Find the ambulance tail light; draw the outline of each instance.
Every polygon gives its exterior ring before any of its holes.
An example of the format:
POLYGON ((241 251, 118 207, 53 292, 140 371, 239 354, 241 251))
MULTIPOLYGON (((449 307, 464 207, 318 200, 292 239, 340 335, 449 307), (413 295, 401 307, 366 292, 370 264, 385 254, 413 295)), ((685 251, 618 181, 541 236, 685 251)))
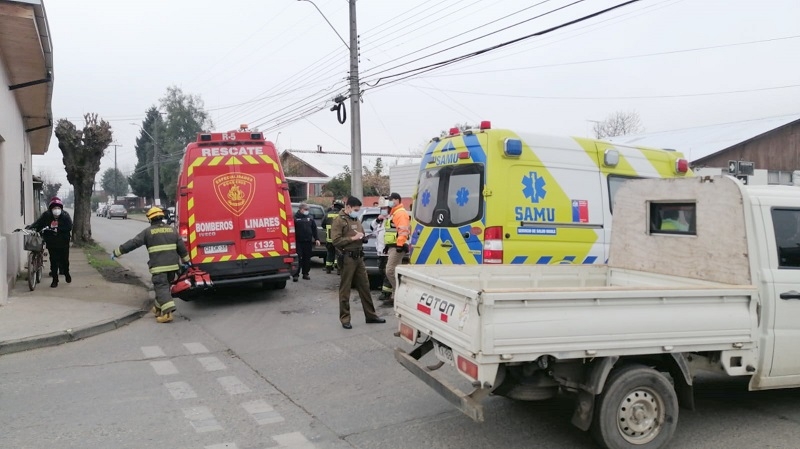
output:
POLYGON ((676 160, 676 173, 680 174, 684 174, 688 173, 689 169, 689 161, 683 158, 681 158, 676 160))
POLYGON ((478 380, 478 366, 473 362, 469 360, 464 357, 459 355, 457 358, 457 364, 458 370, 474 380, 478 380))
POLYGON ((187 225, 181 224, 179 228, 179 234, 184 243, 188 243, 188 227, 187 225))
POLYGON ((458 159, 464 160, 466 159, 470 159, 470 153, 467 151, 463 152, 458 153, 458 159))
POLYGON ((485 264, 503 264, 503 227, 499 226, 497 227, 487 227, 484 232, 484 239, 483 262, 485 264))
POLYGON ((481 121, 480 125, 480 129, 482 130, 486 130, 491 129, 491 122, 489 121, 481 121))

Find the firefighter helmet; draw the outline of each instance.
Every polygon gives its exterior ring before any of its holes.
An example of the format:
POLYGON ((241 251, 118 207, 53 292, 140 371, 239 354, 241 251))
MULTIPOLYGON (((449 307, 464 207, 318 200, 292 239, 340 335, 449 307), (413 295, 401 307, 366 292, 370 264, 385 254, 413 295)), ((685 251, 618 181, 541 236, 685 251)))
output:
POLYGON ((149 221, 153 221, 159 219, 164 219, 165 216, 164 212, 161 208, 157 207, 152 207, 146 212, 146 216, 149 221))

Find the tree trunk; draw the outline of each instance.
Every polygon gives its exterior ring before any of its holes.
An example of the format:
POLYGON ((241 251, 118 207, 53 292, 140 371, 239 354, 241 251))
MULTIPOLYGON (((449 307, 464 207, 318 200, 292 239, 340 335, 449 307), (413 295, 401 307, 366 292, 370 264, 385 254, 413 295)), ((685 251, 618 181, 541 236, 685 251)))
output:
POLYGON ((92 237, 90 221, 91 219, 91 208, 92 186, 91 180, 87 181, 83 176, 73 184, 74 190, 74 199, 75 205, 73 221, 73 241, 78 246, 83 246, 92 242, 92 237))

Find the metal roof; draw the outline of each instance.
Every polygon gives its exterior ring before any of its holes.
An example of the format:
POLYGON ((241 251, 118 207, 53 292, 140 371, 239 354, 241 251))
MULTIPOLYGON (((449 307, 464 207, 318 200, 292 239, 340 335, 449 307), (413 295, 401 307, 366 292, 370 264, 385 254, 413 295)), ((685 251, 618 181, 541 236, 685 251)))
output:
POLYGON ((286 179, 288 180, 305 183, 307 184, 312 183, 310 184, 319 183, 325 183, 329 182, 333 179, 329 177, 297 177, 287 176, 286 179))
POLYGON ((672 149, 682 152, 689 159, 694 161, 716 153, 796 121, 800 120, 800 114, 788 115, 694 127, 660 132, 620 136, 606 139, 611 142, 637 146, 672 149))
MULTIPOLYGON (((345 172, 344 166, 351 168, 351 155, 344 153, 334 153, 286 150, 285 151, 308 164, 329 177, 334 177, 345 172)), ((421 158, 410 155, 401 156, 389 155, 376 155, 371 153, 362 154, 362 165, 371 169, 375 167, 376 161, 380 158, 384 167, 385 173, 388 177, 390 166, 414 163, 419 163, 421 158)))

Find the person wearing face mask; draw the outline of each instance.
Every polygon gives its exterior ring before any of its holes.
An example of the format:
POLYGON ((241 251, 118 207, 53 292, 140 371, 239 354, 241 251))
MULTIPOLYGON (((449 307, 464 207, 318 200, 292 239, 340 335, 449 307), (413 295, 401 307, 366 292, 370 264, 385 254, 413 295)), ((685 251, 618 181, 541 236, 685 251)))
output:
POLYGON ((362 204, 358 198, 349 197, 346 202, 345 207, 331 225, 331 235, 332 241, 339 255, 341 273, 340 277, 339 298, 340 320, 342 327, 346 329, 352 329, 350 310, 350 301, 351 287, 355 287, 360 297, 367 323, 385 323, 385 319, 378 317, 371 296, 369 282, 363 258, 363 245, 365 238, 364 230, 359 217, 362 204))
POLYGON ((408 241, 410 234, 410 215, 405 209, 402 203, 402 198, 398 193, 394 192, 386 198, 391 209, 387 220, 386 245, 388 249, 388 257, 386 271, 386 276, 391 284, 392 293, 390 299, 385 301, 382 307, 393 307, 394 303, 394 292, 396 289, 396 267, 402 263, 404 258, 408 255, 409 249, 408 241), (390 233, 394 230, 395 234, 390 233))
POLYGON ((63 211, 63 202, 57 197, 53 197, 48 206, 48 210, 44 212, 38 220, 26 228, 33 229, 39 232, 43 231, 43 237, 49 254, 50 264, 50 274, 52 278, 51 288, 57 287, 59 282, 59 274, 64 275, 66 283, 71 283, 72 279, 69 270, 69 249, 71 233, 73 224, 71 218, 67 212, 63 211))
POLYGON ((295 225, 297 253, 299 258, 299 263, 297 269, 293 274, 293 281, 297 282, 301 271, 304 280, 310 280, 309 274, 314 243, 319 247, 320 243, 317 233, 317 227, 314 218, 310 216, 309 206, 305 203, 301 203, 294 218, 295 225))

